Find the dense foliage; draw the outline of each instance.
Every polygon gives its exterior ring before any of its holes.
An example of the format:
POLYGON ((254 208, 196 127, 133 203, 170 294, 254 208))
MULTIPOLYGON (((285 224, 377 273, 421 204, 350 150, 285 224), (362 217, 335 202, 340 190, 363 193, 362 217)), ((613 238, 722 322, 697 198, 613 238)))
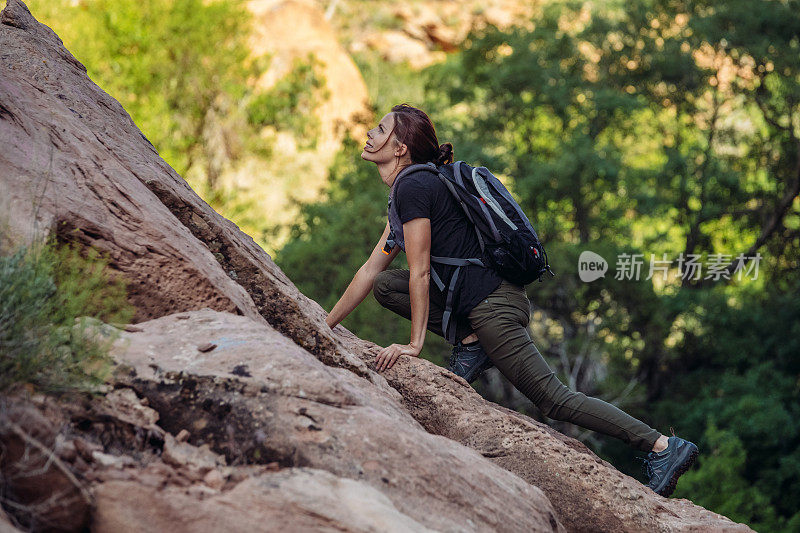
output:
POLYGON ((764 292, 739 294, 735 303, 726 301, 726 296, 712 293, 697 301, 688 313, 701 328, 692 332, 678 347, 678 355, 666 379, 667 390, 656 402, 656 419, 668 423, 680 424, 682 430, 698 436, 703 449, 700 467, 682 479, 677 496, 686 497, 737 520, 749 523, 758 531, 800 531, 799 497, 800 491, 800 390, 800 282, 795 278, 788 292, 770 286, 764 292))
POLYGON ((28 5, 37 19, 53 28, 73 55, 86 65, 89 76, 103 89, 120 102, 160 155, 219 211, 240 221, 245 218, 247 228, 261 230, 264 224, 252 198, 245 198, 241 191, 229 191, 221 182, 222 173, 233 168, 246 155, 268 161, 272 155, 272 146, 259 133, 266 127, 291 132, 307 145, 315 144, 318 122, 313 113, 317 101, 325 98, 324 79, 319 73, 319 61, 312 56, 294 62, 288 71, 265 90, 258 83, 271 64, 270 57, 254 55, 248 41, 252 32, 252 17, 243 2, 182 0, 28 0, 28 5))

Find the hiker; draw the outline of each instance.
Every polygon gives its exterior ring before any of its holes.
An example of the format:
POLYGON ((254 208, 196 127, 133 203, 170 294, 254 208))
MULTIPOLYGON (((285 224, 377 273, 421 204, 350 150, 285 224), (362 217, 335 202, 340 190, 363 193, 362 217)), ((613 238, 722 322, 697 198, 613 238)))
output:
POLYGON ((453 346, 448 368, 471 383, 486 369, 494 366, 547 416, 618 438, 638 449, 648 452, 644 462, 650 488, 666 497, 673 492, 679 476, 691 466, 698 452, 695 444, 673 435, 669 438, 609 403, 572 391, 561 383, 529 337, 530 304, 524 286, 509 281, 483 264, 441 264, 440 259, 481 257, 482 242, 447 184, 420 164, 432 162, 439 168, 454 164, 451 143, 439 144, 433 124, 423 111, 405 103, 393 107, 368 134, 361 158, 376 164, 382 182, 390 189, 387 225, 373 251, 326 318, 328 326, 333 328, 372 292, 381 305, 410 320, 412 325, 411 341, 407 344, 393 344, 382 349, 376 357, 376 369, 382 371, 391 368, 400 356, 419 357, 427 329, 447 339, 453 346), (406 253, 410 270, 386 269, 402 248, 406 253))

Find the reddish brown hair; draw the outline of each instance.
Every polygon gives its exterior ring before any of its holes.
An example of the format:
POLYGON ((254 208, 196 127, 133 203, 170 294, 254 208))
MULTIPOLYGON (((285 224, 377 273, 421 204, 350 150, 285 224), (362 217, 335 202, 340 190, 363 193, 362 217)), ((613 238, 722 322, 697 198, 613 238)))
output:
POLYGON ((431 161, 438 165, 452 163, 454 155, 452 143, 446 143, 439 145, 434 127, 428 115, 423 111, 408 104, 404 103, 393 106, 391 110, 394 114, 395 118, 394 132, 397 139, 408 147, 412 163, 426 163, 431 161))

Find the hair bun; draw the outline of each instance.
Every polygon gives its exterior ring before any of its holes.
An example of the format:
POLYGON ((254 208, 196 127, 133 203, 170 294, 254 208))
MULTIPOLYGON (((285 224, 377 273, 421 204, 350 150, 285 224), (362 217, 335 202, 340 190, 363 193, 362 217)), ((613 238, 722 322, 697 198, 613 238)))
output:
POLYGON ((448 142, 443 144, 439 146, 439 153, 437 157, 434 162, 437 166, 452 163, 454 160, 454 150, 452 144, 448 142))

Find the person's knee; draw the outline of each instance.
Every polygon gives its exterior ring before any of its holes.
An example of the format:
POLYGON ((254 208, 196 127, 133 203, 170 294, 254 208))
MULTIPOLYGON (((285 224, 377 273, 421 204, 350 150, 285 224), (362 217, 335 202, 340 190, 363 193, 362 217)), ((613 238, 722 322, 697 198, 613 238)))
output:
POLYGON ((389 293, 389 276, 386 271, 381 271, 375 278, 373 282, 372 292, 376 300, 380 303, 384 302, 389 293))

